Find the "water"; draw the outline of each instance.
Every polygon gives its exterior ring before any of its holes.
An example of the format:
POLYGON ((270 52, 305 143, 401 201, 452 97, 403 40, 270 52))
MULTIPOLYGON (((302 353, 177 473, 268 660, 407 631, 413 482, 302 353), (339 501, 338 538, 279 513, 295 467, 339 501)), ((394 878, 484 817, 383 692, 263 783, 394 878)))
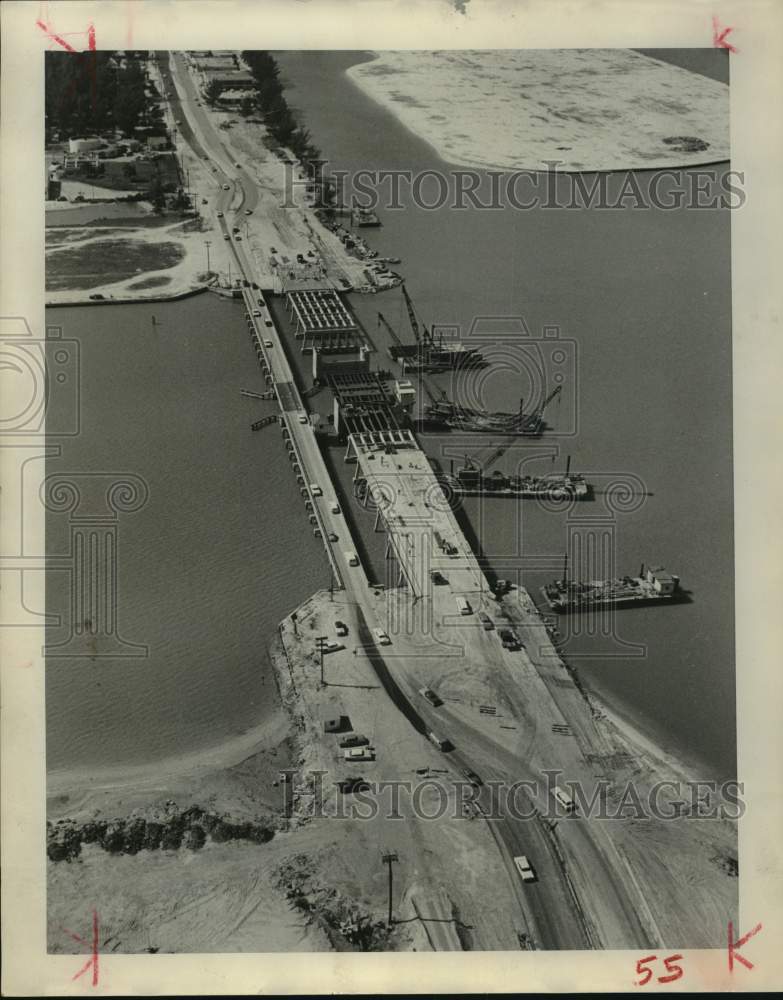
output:
MULTIPOLYGON (((118 515, 119 626, 122 639, 150 647, 145 659, 90 658, 49 659, 46 680, 48 769, 143 763, 210 746, 259 724, 278 702, 265 648, 280 619, 315 589, 329 584, 323 547, 313 538, 276 424, 252 434, 249 424, 260 415, 275 412, 275 403, 241 397, 239 387, 258 391, 264 388, 239 304, 206 294, 174 303, 47 310, 47 325, 62 325, 64 337, 79 338, 81 355, 82 431, 76 438, 51 438, 62 446, 62 457, 48 461, 47 475, 76 472, 89 514, 105 510, 96 492, 125 472, 142 478, 150 491, 147 503, 139 511, 118 515)), ((48 573, 47 610, 64 615, 63 629, 50 629, 50 643, 66 638, 70 624, 67 574, 48 573)), ((65 553, 68 547, 68 514, 51 514, 48 520, 48 553, 65 553)), ((104 652, 107 646, 99 636, 92 651, 104 652)), ((55 411, 47 429, 58 424, 55 411)))
MULTIPOLYGON (((559 464, 569 452, 574 470, 587 472, 602 488, 620 473, 638 477, 646 494, 635 512, 614 515, 616 571, 635 574, 642 560, 662 563, 694 593, 690 605, 620 611, 616 628, 621 642, 643 646, 644 657, 629 656, 629 646, 582 634, 568 640, 568 654, 590 686, 707 777, 728 778, 736 773, 733 600, 730 243, 729 212, 711 210, 638 210, 424 211, 413 205, 403 184, 401 211, 382 211, 383 230, 361 232, 385 256, 396 255, 421 318, 469 330, 475 317, 522 315, 533 334, 556 324, 562 338, 574 341, 579 355, 568 382, 578 391, 577 401, 554 403, 549 415, 555 428, 578 418, 578 434, 560 443, 559 464)), ((289 96, 333 169, 449 169, 428 144, 411 134, 349 82, 343 71, 366 53, 278 53, 289 96)), ((497 500, 466 502, 466 512, 477 542, 500 577, 514 575, 503 566, 506 553, 522 552, 523 581, 533 589, 560 574, 570 517, 497 500), (531 570, 530 555, 545 557, 547 565, 531 570)), ((378 308, 410 340, 398 291, 355 299, 354 308, 374 337, 378 308)), ((519 376, 490 368, 481 391, 494 409, 514 409, 521 392, 519 376)), ((692 68, 725 79, 726 62, 695 53, 692 68)), ((453 437, 427 438, 428 451, 440 459, 453 437)), ((571 514, 595 518, 606 508, 600 497, 571 514)), ((509 471, 514 458, 510 453, 496 467, 509 471)), ((688 53, 678 52, 676 62, 688 65, 688 53)), ((551 471, 546 459, 536 468, 551 471)))

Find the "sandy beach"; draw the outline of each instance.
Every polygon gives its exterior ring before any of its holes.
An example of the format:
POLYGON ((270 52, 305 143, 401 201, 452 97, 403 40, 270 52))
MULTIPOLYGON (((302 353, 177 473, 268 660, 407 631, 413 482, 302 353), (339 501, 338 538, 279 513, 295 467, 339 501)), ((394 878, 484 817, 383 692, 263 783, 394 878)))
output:
POLYGON ((383 52, 347 71, 348 78, 420 138, 429 142, 445 162, 478 169, 543 170, 554 160, 561 171, 598 171, 687 166, 729 159, 728 86, 629 50, 500 50, 496 51, 383 52))

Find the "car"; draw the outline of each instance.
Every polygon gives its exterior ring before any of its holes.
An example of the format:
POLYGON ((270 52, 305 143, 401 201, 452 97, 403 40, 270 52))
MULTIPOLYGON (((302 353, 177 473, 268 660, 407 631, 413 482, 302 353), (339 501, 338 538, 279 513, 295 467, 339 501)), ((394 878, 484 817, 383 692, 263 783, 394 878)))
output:
POLYGON ((271 328, 273 325, 273 323, 269 318, 265 319, 265 326, 271 328))
POLYGON ((230 235, 226 233, 222 235, 224 240, 228 240, 230 239, 230 235))
POLYGON ((311 493, 314 497, 318 497, 322 496, 322 490, 320 486, 316 484, 312 483, 309 486, 309 488, 311 493))
POLYGON ((341 512, 339 504, 335 502, 330 505, 330 511, 332 514, 339 515, 341 512))
POLYGON ((525 855, 514 857, 514 863, 523 881, 529 882, 536 881, 536 875, 527 857, 525 855))
POLYGON ((300 414, 298 417, 298 422, 301 424, 306 425, 308 422, 308 418, 306 414, 300 414))
POLYGON ((261 317, 261 311, 258 309, 254 309, 252 315, 255 317, 261 317))
POLYGON ((275 254, 278 252, 276 247, 270 247, 270 253, 275 254))
POLYGON ((359 761, 366 762, 375 760, 375 749, 369 746, 360 746, 349 749, 346 749, 343 756, 346 761, 359 761))
POLYGON ((367 791, 370 787, 366 779, 359 777, 344 779, 336 783, 340 792, 347 794, 353 793, 359 791, 367 791))
POLYGON ((93 293, 88 296, 90 300, 94 300, 96 301, 105 299, 105 295, 98 293, 93 293))
POLYGON ((390 645, 391 641, 387 633, 383 630, 379 628, 374 628, 373 633, 378 645, 385 646, 390 645))
POLYGON ((242 169, 242 164, 238 162, 236 162, 235 165, 236 168, 241 169, 242 169))
POLYGON ((182 122, 179 118, 175 122, 176 125, 179 126, 183 123, 182 122))
POLYGON ((464 768, 459 771, 473 787, 479 787, 483 785, 483 782, 479 775, 474 771, 468 768, 464 768))
POLYGON ((205 205, 208 204, 208 200, 206 198, 202 198, 201 201, 201 203, 205 205))
POLYGON ((273 341, 266 338, 263 342, 264 347, 267 348, 273 348, 274 346, 273 341))
POLYGON ((369 745, 370 741, 366 736, 359 734, 353 734, 341 740, 339 744, 340 748, 349 748, 365 746, 369 745))
POLYGON ((427 687, 424 687, 418 691, 429 703, 435 707, 440 707, 443 703, 437 694, 427 687))
POLYGON ((515 633, 509 629, 501 629, 499 634, 503 647, 510 650, 515 650, 519 648, 519 640, 515 633))
POLYGON ((441 572, 437 571, 430 571, 430 577, 433 583, 437 585, 444 585, 448 584, 448 580, 441 572))
POLYGON ((494 623, 487 613, 480 611, 478 614, 478 618, 482 625, 485 630, 491 630, 495 628, 494 623))
POLYGON ((248 216, 252 214, 252 209, 245 209, 244 212, 245 215, 248 216))
POLYGON ((337 636, 344 636, 348 635, 349 630, 347 625, 340 620, 335 621, 335 628, 337 636))
POLYGON ((227 182, 222 185, 222 189, 226 191, 230 190, 230 186, 227 182))
POLYGON ((345 649, 344 644, 333 641, 322 642, 321 647, 325 654, 332 653, 345 649))
POLYGON ((236 234, 234 238, 235 238, 236 241, 242 241, 242 237, 240 234, 236 234))
POLYGON ((224 217, 224 213, 221 211, 216 212, 217 218, 222 218, 224 217))
POLYGON ((329 541, 333 543, 339 541, 338 536, 335 532, 330 532, 327 537, 329 541))

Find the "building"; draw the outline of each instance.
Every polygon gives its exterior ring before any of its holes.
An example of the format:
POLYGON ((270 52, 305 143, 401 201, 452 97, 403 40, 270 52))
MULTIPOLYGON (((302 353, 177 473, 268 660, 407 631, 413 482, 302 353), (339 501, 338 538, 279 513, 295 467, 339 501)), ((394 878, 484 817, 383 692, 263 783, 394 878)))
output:
POLYGON ((167 135, 149 135, 146 139, 146 144, 149 149, 160 150, 169 148, 169 139, 167 135))
POLYGON ((217 83, 224 90, 247 92, 255 88, 254 78, 248 70, 240 69, 229 70, 225 69, 208 69, 198 73, 198 79, 201 91, 205 94, 208 88, 217 83))
POLYGON ((73 138, 69 139, 69 152, 72 154, 78 154, 96 150, 100 148, 104 145, 104 140, 99 137, 88 137, 86 138, 73 138))

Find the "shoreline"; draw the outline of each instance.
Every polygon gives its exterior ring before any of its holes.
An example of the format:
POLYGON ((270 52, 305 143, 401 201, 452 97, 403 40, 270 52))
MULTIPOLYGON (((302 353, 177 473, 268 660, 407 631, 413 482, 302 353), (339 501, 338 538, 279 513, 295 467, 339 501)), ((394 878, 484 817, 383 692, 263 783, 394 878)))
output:
POLYGON ((173 755, 159 761, 133 765, 115 765, 95 769, 86 765, 49 771, 46 780, 47 799, 54 799, 66 795, 108 792, 132 789, 140 791, 165 789, 172 781, 201 777, 211 772, 223 770, 241 763, 262 751, 275 746, 291 735, 292 729, 290 719, 282 706, 276 706, 269 718, 242 733, 202 749, 173 755))
MULTIPOLYGON (((479 102, 472 110, 473 118, 467 122, 466 134, 454 136, 446 129, 451 101, 473 101, 470 67, 448 67, 449 58, 438 52, 440 72, 430 79, 429 94, 415 59, 420 53, 372 52, 372 58, 355 63, 344 71, 348 80, 415 137, 429 145, 441 161, 457 167, 485 171, 508 170, 547 171, 546 163, 558 162, 561 174, 603 173, 703 167, 729 161, 728 135, 721 135, 717 123, 721 118, 710 105, 719 96, 728 102, 728 86, 698 74, 629 49, 605 51, 603 58, 620 60, 617 68, 605 67, 604 75, 623 71, 622 59, 647 62, 650 76, 666 74, 684 85, 691 84, 691 98, 699 107, 696 111, 682 104, 668 112, 675 119, 665 125, 679 135, 708 135, 711 139, 701 151, 660 147, 638 148, 652 142, 662 123, 651 120, 656 116, 655 99, 632 114, 631 104, 642 96, 638 95, 618 109, 605 106, 608 95, 600 90, 583 95, 589 106, 587 121, 565 106, 558 110, 556 96, 548 115, 534 114, 522 103, 519 115, 522 128, 499 147, 494 123, 486 119, 479 102), (560 134, 538 137, 542 127, 532 120, 545 120, 547 132, 562 129, 560 134), (621 163, 605 162, 606 155, 623 158, 621 163), (577 161, 576 156, 592 158, 590 162, 577 161), (700 119, 699 128, 694 127, 693 118, 700 119), (605 153, 613 142, 616 148, 605 153), (488 159, 486 150, 494 151, 488 159)), ((551 78, 545 54, 534 67, 524 64, 517 70, 529 72, 524 78, 525 97, 540 112, 539 101, 531 99, 551 78)), ((507 79, 507 104, 518 98, 518 86, 507 79)), ((585 71, 579 68, 580 53, 571 55, 573 76, 585 71)), ((568 82, 568 68, 556 67, 568 82)), ((601 68, 592 75, 600 81, 601 68)), ((650 79, 650 87, 661 82, 650 79)), ((465 58, 478 55, 465 52, 465 58)))
MULTIPOLYGON (((201 749, 172 755, 162 760, 135 765, 116 765, 95 769, 85 765, 46 772, 46 798, 53 803, 58 797, 127 791, 138 793, 161 791, 178 781, 200 779, 238 765, 264 751, 277 746, 284 740, 301 736, 301 727, 297 725, 299 693, 293 687, 284 651, 275 649, 279 634, 279 628, 269 640, 270 662, 280 699, 268 718, 242 733, 201 749)), ((635 756, 642 756, 659 777, 677 779, 685 783, 706 779, 695 771, 696 763, 657 742, 654 734, 602 695, 589 689, 590 704, 599 714, 598 724, 611 728, 617 740, 626 745, 635 756)), ((299 612, 317 598, 318 590, 303 600, 293 611, 299 612)))

